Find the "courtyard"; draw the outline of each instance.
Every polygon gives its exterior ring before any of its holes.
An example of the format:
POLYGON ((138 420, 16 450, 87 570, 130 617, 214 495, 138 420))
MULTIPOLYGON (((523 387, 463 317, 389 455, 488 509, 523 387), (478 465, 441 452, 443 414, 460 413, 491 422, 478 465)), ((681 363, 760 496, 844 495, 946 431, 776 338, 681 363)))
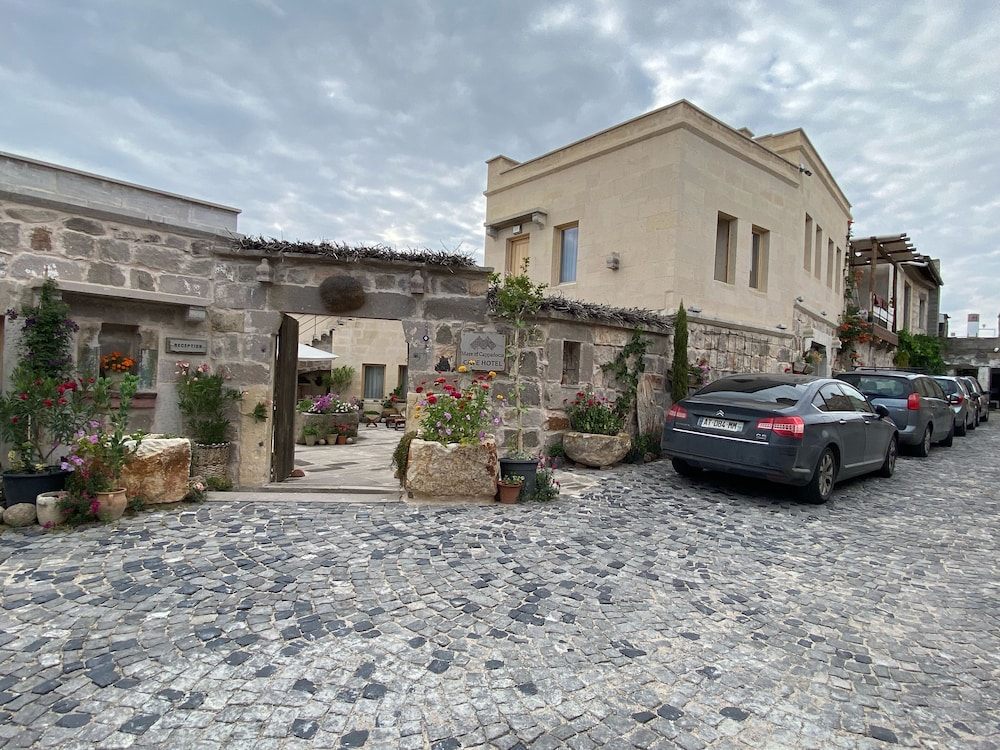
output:
POLYGON ((211 502, 132 514, 113 527, 0 532, 0 747, 190 747, 543 748, 565 747, 766 748, 996 747, 1000 740, 1000 598, 998 572, 1000 427, 990 422, 926 459, 902 456, 894 479, 861 479, 840 486, 827 506, 800 505, 788 489, 730 478, 683 479, 664 461, 588 474, 552 504, 453 506, 378 501, 322 502, 321 496, 213 494, 211 502))

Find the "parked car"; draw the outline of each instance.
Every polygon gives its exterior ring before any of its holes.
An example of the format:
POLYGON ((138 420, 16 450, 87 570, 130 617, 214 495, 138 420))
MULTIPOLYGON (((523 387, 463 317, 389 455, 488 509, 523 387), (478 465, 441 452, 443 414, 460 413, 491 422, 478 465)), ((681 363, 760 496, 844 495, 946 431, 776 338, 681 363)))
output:
POLYGON ((989 394, 985 392, 976 378, 972 376, 958 376, 958 379, 963 382, 966 386, 971 398, 976 402, 977 408, 977 424, 980 422, 988 422, 989 418, 990 404, 989 394))
POLYGON ((897 457, 898 431, 885 406, 873 406, 855 387, 835 379, 803 375, 763 373, 722 377, 669 407, 661 439, 661 448, 679 474, 691 476, 704 469, 760 478, 800 487, 804 500, 820 504, 829 498, 837 481, 874 471, 887 478, 893 474, 897 457))
POLYGON ((964 437, 969 429, 975 429, 978 422, 978 403, 973 401, 964 383, 954 376, 935 376, 934 380, 941 386, 951 404, 954 415, 955 435, 964 437))
POLYGON ((933 442, 947 448, 953 444, 954 422, 952 410, 940 385, 927 375, 895 370, 859 369, 851 372, 839 374, 838 378, 855 386, 875 405, 883 405, 888 409, 899 430, 900 445, 910 447, 918 456, 926 457, 929 453, 933 442))

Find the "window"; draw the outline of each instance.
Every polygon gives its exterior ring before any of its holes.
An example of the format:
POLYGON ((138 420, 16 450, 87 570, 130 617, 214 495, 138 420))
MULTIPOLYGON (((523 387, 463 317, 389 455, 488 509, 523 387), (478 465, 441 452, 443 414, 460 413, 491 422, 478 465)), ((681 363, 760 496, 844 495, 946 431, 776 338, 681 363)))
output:
POLYGON ((399 389, 401 394, 407 394, 407 389, 408 367, 405 365, 398 365, 398 373, 397 386, 399 389))
POLYGON ((581 342, 563 341, 563 355, 561 384, 572 384, 579 383, 580 379, 581 342))
POLYGON ((827 286, 833 289, 834 283, 834 243, 832 239, 829 239, 827 245, 827 286))
POLYGON ((766 282, 768 259, 769 231, 753 226, 752 232, 751 263, 749 281, 749 286, 762 291, 766 291, 766 282))
POLYGON ((924 295, 920 295, 918 303, 918 319, 917 323, 920 331, 926 331, 927 327, 926 315, 927 303, 927 299, 924 295))
POLYGON ((817 279, 821 278, 822 246, 822 238, 823 234, 820 226, 816 225, 815 230, 815 252, 814 275, 817 279))
POLYGON ((558 283, 567 283, 576 281, 578 246, 578 225, 573 225, 560 229, 558 233, 559 241, 559 268, 558 283))
POLYGON ((385 381, 385 365, 363 365, 364 393, 364 399, 385 399, 384 385, 385 381))
POLYGON ((908 283, 904 283, 903 305, 902 314, 902 329, 910 331, 910 316, 912 304, 912 286, 908 283))
POLYGON ((734 246, 736 231, 736 219, 719 212, 717 223, 717 230, 714 279, 720 281, 728 283, 733 283, 735 260, 734 246))
POLYGON ((864 396, 856 389, 844 382, 841 386, 842 390, 845 392, 850 404, 850 410, 869 414, 873 414, 874 412, 870 404, 864 396))
POLYGON ((804 249, 803 262, 803 266, 806 271, 811 271, 812 244, 813 240, 813 219, 806 213, 805 220, 804 249))
POLYGON ((836 276, 834 282, 834 290, 840 293, 844 273, 842 252, 841 248, 837 247, 836 252, 836 276))

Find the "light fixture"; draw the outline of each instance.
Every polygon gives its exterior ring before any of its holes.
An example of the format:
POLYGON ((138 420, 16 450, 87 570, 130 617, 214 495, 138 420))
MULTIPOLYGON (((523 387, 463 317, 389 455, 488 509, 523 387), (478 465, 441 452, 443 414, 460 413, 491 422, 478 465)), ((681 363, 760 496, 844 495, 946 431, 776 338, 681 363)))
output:
POLYGON ((820 312, 822 316, 827 316, 827 312, 825 310, 820 312))
POLYGON ((688 307, 688 311, 697 314, 702 312, 702 308, 696 306, 688 307))
POLYGON ((778 323, 777 328, 780 330, 785 330, 787 329, 787 325, 783 323, 779 324, 778 323))
POLYGON ((812 172, 808 169, 802 164, 800 163, 798 168, 800 173, 802 173, 806 175, 807 176, 812 176, 812 172))
POLYGON ((267 258, 262 258, 260 262, 256 267, 256 279, 259 283, 272 284, 274 280, 273 270, 267 258))
POLYGON ((804 297, 802 296, 797 296, 794 300, 798 303, 803 303, 804 301, 804 297))
POLYGON ((411 276, 409 282, 410 291, 411 295, 420 295, 424 294, 424 280, 419 270, 415 270, 411 276))
POLYGON ((188 306, 186 313, 186 322, 204 322, 207 318, 207 312, 206 308, 202 307, 188 306))

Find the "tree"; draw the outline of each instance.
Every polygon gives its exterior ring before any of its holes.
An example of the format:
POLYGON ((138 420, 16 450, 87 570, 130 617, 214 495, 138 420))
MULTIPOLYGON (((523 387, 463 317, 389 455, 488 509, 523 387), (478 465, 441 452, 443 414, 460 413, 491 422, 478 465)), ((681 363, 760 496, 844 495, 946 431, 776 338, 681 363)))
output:
POLYGON ((674 323, 673 358, 671 370, 671 400, 674 404, 688 395, 689 362, 688 357, 688 332, 686 311, 681 301, 674 323))

